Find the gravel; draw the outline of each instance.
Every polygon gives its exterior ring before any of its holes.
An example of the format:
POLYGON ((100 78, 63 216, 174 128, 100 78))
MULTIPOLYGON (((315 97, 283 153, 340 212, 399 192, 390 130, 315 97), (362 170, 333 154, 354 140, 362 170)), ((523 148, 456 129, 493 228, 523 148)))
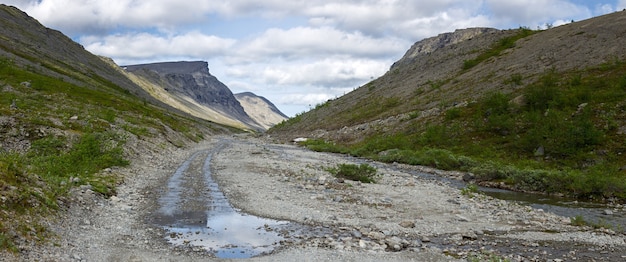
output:
POLYGON ((381 176, 376 184, 367 184, 335 178, 326 170, 340 163, 362 163, 362 160, 334 154, 312 152, 292 145, 271 144, 262 139, 245 136, 220 136, 186 148, 174 148, 158 143, 129 139, 128 143, 132 166, 125 168, 114 168, 103 171, 117 173, 124 177, 124 182, 119 186, 117 195, 107 199, 95 193, 87 185, 73 189, 72 204, 58 219, 50 221, 50 228, 58 237, 47 243, 36 245, 21 245, 19 256, 0 255, 2 261, 182 261, 219 260, 210 253, 200 249, 176 246, 166 243, 164 230, 149 221, 158 208, 157 201, 167 180, 181 164, 194 153, 221 144, 223 148, 214 153, 211 164, 213 177, 233 206, 247 213, 263 217, 296 222, 307 226, 328 228, 331 233, 322 236, 315 235, 285 244, 271 254, 249 259, 255 261, 450 261, 481 257, 486 253, 508 258, 513 261, 532 260, 540 261, 576 257, 572 251, 581 246, 601 258, 617 260, 626 252, 625 235, 613 231, 571 226, 568 218, 482 195, 467 196, 445 182, 415 176, 388 165, 375 163, 381 176), (536 247, 536 253, 518 249, 527 243, 543 243, 543 240, 554 244, 553 252, 545 252, 536 247))

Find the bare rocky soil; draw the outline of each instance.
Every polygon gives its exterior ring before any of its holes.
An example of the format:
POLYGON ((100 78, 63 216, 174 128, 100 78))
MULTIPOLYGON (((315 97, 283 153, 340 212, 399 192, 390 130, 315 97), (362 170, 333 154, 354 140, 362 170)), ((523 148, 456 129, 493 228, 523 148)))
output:
POLYGON ((3 254, 0 260, 13 261, 183 261, 220 260, 211 253, 191 246, 173 246, 165 240, 166 231, 150 222, 158 208, 158 199, 162 194, 168 177, 196 151, 220 147, 213 154, 211 165, 213 177, 235 208, 258 216, 296 222, 314 228, 324 228, 328 233, 293 236, 270 254, 249 259, 255 261, 449 261, 473 258, 487 259, 493 256, 503 257, 513 261, 613 261, 626 259, 626 237, 610 230, 570 226, 571 219, 481 195, 467 195, 443 182, 413 175, 407 171, 410 167, 374 163, 382 177, 374 185, 333 178, 326 169, 341 163, 360 163, 364 161, 339 155, 313 152, 291 145, 272 144, 260 138, 224 136, 184 149, 165 147, 151 148, 141 141, 128 141, 136 154, 131 167, 106 170, 124 175, 125 181, 119 187, 117 196, 106 199, 85 187, 76 188, 73 195, 74 205, 60 218, 49 225, 58 237, 44 246, 21 245, 19 257, 3 254))

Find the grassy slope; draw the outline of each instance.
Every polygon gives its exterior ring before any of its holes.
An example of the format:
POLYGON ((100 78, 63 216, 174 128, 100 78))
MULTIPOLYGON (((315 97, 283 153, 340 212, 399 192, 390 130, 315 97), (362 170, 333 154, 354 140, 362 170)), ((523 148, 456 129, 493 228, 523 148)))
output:
POLYGON ((0 123, 0 133, 3 147, 0 151, 0 203, 2 211, 0 215, 0 247, 15 250, 14 240, 41 240, 46 238, 47 233, 40 219, 55 213, 64 204, 67 194, 72 187, 88 184, 96 191, 106 195, 115 194, 115 187, 119 177, 114 174, 100 172, 103 168, 127 165, 128 161, 124 156, 124 141, 130 134, 146 140, 159 136, 166 136, 172 130, 182 135, 171 137, 170 142, 180 147, 189 141, 198 141, 211 132, 222 132, 227 129, 174 114, 146 103, 109 82, 97 78, 92 81, 98 82, 98 88, 86 88, 18 66, 9 59, 0 58, 0 123))
MULTIPOLYGON (((314 110, 297 116, 271 129, 269 133, 286 136, 309 136, 319 127, 330 131, 320 139, 307 142, 307 146, 315 150, 339 152, 385 161, 434 166, 442 169, 471 171, 479 183, 521 190, 571 195, 583 198, 613 198, 626 199, 626 148, 624 141, 626 118, 626 61, 616 58, 602 64, 558 71, 551 67, 536 75, 513 73, 480 81, 500 82, 496 86, 507 87, 502 91, 498 88, 474 94, 474 99, 459 104, 451 103, 457 86, 467 86, 471 92, 471 81, 459 81, 476 67, 483 71, 494 70, 487 67, 498 58, 536 32, 520 30, 515 35, 502 38, 463 62, 458 71, 444 79, 435 79, 417 88, 405 88, 408 92, 398 96, 362 95, 357 99, 348 100, 344 97, 318 105, 314 110), (420 110, 418 104, 431 104, 440 103, 429 111, 420 110), (395 120, 385 123, 389 116, 395 116, 395 120), (335 131, 345 126, 350 128, 345 131, 335 131), (336 109, 350 103, 350 108, 336 109), (334 120, 325 122, 329 115, 334 120)), ((401 67, 359 89, 353 93, 375 93, 378 89, 393 90, 395 84, 413 76, 403 74, 401 67)))
POLYGON ((130 137, 150 143, 169 143, 175 146, 183 146, 189 142, 198 141, 211 134, 237 132, 237 130, 187 116, 166 106, 148 95, 115 68, 59 32, 44 27, 35 20, 16 8, 0 5, 0 86, 0 249, 17 250, 16 243, 44 241, 50 237, 44 224, 61 209, 71 204, 67 193, 74 187, 87 184, 95 191, 108 196, 115 194, 115 186, 122 177, 114 172, 101 172, 108 167, 128 165, 130 160, 125 157, 134 154, 124 147, 126 140, 130 137))

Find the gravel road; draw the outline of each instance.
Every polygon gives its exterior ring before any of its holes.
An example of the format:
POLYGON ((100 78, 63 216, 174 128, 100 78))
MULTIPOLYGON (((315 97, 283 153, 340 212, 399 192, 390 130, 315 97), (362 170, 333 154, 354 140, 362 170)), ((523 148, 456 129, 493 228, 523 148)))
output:
MULTIPOLYGON (((247 259, 253 261, 459 261, 474 258, 502 257, 515 261, 613 261, 626 259, 626 237, 610 230, 571 226, 569 219, 538 210, 477 194, 467 195, 442 181, 419 177, 403 171, 403 166, 375 163, 381 176, 377 184, 367 184, 333 178, 326 169, 341 163, 359 163, 364 161, 340 155, 313 152, 291 145, 272 144, 263 139, 246 136, 220 136, 187 148, 176 148, 138 141, 129 141, 130 152, 141 152, 130 156, 133 160, 131 167, 110 169, 103 171, 117 173, 125 177, 116 196, 106 199, 84 186, 73 191, 73 205, 59 219, 50 222, 50 227, 59 237, 49 243, 37 246, 20 246, 22 251, 18 258, 3 253, 0 260, 15 261, 173 261, 231 260, 217 258, 214 253, 189 245, 173 245, 167 242, 168 230, 154 222, 160 211, 159 199, 167 192, 167 182, 181 165, 199 152, 211 152, 210 167, 212 176, 233 207, 246 213, 293 223, 304 229, 323 229, 324 233, 306 234, 307 230, 293 234, 270 254, 247 259)), ((201 193, 202 182, 188 187, 201 193)))

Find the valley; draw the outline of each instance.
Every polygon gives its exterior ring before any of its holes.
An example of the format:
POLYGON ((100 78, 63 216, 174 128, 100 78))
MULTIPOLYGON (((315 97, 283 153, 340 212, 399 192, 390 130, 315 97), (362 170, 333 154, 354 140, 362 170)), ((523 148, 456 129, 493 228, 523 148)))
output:
MULTIPOLYGON (((81 261, 195 261, 201 259, 216 259, 214 250, 207 250, 193 240, 197 233, 177 235, 179 245, 168 243, 169 231, 155 222, 163 207, 159 199, 168 194, 168 180, 188 161, 192 161, 199 152, 211 151, 210 166, 211 174, 223 194, 236 210, 245 214, 294 223, 301 226, 282 227, 277 225, 258 228, 259 234, 272 227, 285 239, 264 255, 251 258, 250 261, 292 261, 301 258, 353 261, 445 261, 498 258, 514 261, 580 260, 613 261, 623 259, 626 245, 623 233, 607 229, 572 225, 571 218, 558 216, 541 210, 493 198, 477 193, 468 194, 443 181, 413 175, 388 165, 370 162, 380 175, 377 183, 369 184, 335 178, 326 170, 339 164, 357 164, 359 160, 340 155, 314 152, 291 145, 277 144, 247 135, 217 136, 186 149, 143 149, 130 166, 112 170, 126 174, 128 181, 119 187, 117 195, 106 199, 86 187, 75 188, 72 200, 75 204, 51 230, 60 237, 44 246, 22 246, 21 260, 81 261)), ((197 199, 208 189, 196 181, 182 191, 187 197, 179 201, 192 208, 179 215, 194 214, 193 201, 206 201, 212 198, 197 199)), ((189 164, 189 169, 201 175, 203 156, 189 164)), ((204 206, 195 207, 200 224, 204 223, 204 206)), ((179 173, 179 179, 194 175, 190 172, 179 173)), ((207 210, 207 217, 218 210, 207 210)), ((618 212, 626 212, 622 206, 618 212)))

